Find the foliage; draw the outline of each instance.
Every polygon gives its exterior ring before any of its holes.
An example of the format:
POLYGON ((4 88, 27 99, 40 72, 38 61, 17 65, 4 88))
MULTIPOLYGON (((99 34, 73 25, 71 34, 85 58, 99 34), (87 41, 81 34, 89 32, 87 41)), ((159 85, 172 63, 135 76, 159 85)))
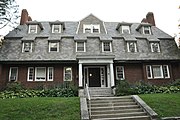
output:
POLYGON ((33 98, 13 99, 0 99, 0 120, 80 120, 80 107, 79 98, 77 97, 66 98, 54 97, 35 97, 37 98, 33 98))
POLYGON ((20 83, 16 82, 10 82, 12 83, 8 83, 6 87, 6 90, 9 91, 18 91, 23 89, 22 85, 20 83))
POLYGON ((19 17, 19 7, 16 2, 15 0, 1 0, 0 3, 0 9, 1 7, 0 12, 0 29, 1 29, 8 25, 8 26, 13 27, 15 27, 18 23, 17 24, 17 20, 19 17))
POLYGON ((15 83, 13 84, 9 84, 9 85, 8 89, 4 90, 6 91, 0 92, 0 97, 1 99, 14 98, 20 98, 37 97, 71 97, 78 96, 78 91, 77 87, 73 86, 67 86, 69 87, 62 86, 64 85, 54 88, 50 89, 36 90, 28 90, 22 89, 20 84, 19 83, 15 83))
POLYGON ((179 113, 180 107, 180 91, 179 93, 163 94, 143 94, 139 95, 153 110, 157 113, 159 117, 173 117, 173 116, 175 117, 180 116, 180 111, 179 113))

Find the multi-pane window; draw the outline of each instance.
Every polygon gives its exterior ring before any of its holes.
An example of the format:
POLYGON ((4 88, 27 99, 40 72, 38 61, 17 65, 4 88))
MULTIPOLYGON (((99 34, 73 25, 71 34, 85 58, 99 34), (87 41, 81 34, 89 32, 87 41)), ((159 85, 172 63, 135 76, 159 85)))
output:
POLYGON ((124 80, 125 78, 124 71, 124 67, 122 66, 116 66, 116 79, 119 80, 124 80))
POLYGON ((33 81, 34 77, 34 68, 33 67, 29 67, 28 70, 28 76, 27 81, 33 81))
POLYGON ((170 78, 169 69, 168 65, 147 65, 146 67, 147 77, 148 79, 159 78, 170 78))
POLYGON ((76 42, 76 52, 85 52, 86 51, 85 47, 86 49, 85 45, 85 42, 76 42))
POLYGON ((34 67, 28 67, 28 70, 27 81, 53 81, 54 72, 54 68, 52 67, 47 67, 49 68, 43 67, 35 67, 35 71, 34 72, 34 67), (47 73, 46 72, 47 70, 47 73), (47 75, 47 78, 46 76, 47 75))
POLYGON ((35 81, 45 81, 46 79, 46 68, 44 67, 36 67, 35 76, 35 81))
POLYGON ((149 26, 144 26, 143 29, 143 34, 151 34, 151 27, 149 26))
POLYGON ((33 43, 30 41, 24 41, 22 45, 22 52, 32 52, 32 47, 33 43))
POLYGON ((9 73, 9 81, 17 81, 18 72, 18 68, 16 67, 11 67, 9 73))
POLYGON ((28 33, 37 33, 37 29, 38 25, 29 25, 29 28, 28 33))
POLYGON ((130 52, 137 52, 137 43, 135 42, 127 42, 127 51, 130 52))
POLYGON ((105 52, 107 52, 105 51, 111 52, 112 50, 111 42, 102 42, 102 51, 105 52))
POLYGON ((54 73, 53 67, 48 67, 48 81, 53 81, 53 71, 54 73))
POLYGON ((100 33, 100 25, 97 25, 92 24, 88 25, 83 25, 83 33, 100 33))
POLYGON ((59 42, 58 41, 56 42, 49 42, 49 52, 59 52, 59 42))
POLYGON ((150 42, 151 52, 160 52, 160 46, 158 42, 152 42, 151 44, 150 42))
POLYGON ((52 33, 61 33, 61 25, 52 25, 52 33))
POLYGON ((70 67, 64 67, 64 81, 72 81, 72 68, 70 67))
POLYGON ((121 26, 122 32, 124 34, 130 34, 130 26, 121 26))

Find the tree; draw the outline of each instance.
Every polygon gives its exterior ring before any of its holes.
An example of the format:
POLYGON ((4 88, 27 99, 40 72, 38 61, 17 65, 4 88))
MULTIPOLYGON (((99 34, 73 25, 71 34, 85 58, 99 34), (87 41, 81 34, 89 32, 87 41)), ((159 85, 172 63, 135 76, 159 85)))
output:
POLYGON ((14 28, 18 23, 17 21, 20 16, 19 15, 19 7, 16 2, 15 0, 0 0, 0 29, 1 29, 7 26, 14 28))

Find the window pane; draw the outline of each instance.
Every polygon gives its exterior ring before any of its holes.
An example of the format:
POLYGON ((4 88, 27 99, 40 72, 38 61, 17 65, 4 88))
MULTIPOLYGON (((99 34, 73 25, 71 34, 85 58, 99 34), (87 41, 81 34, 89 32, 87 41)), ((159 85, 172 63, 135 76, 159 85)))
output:
POLYGON ((64 70, 64 81, 72 81, 72 68, 70 67, 65 67, 64 70))
POLYGON ((150 34, 150 27, 148 26, 144 26, 144 34, 150 34))
POLYGON ((129 51, 127 52, 136 52, 137 50, 136 46, 136 42, 128 42, 129 51))
POLYGON ((122 33, 126 34, 130 34, 130 30, 129 26, 122 26, 122 33))
POLYGON ((50 42, 49 45, 50 48, 49 49, 50 53, 52 51, 58 52, 58 46, 59 48, 58 43, 59 42, 50 42))
POLYGON ((28 68, 28 73, 29 71, 28 76, 28 81, 33 81, 34 75, 34 69, 35 68, 32 67, 28 68))
POLYGON ((30 29, 29 27, 29 33, 37 33, 37 25, 29 25, 30 29))
POLYGON ((31 48, 32 50, 31 45, 33 43, 29 42, 23 42, 23 52, 31 52, 31 48))
POLYGON ((100 31, 99 25, 93 25, 93 33, 99 33, 100 32, 99 29, 100 31))
POLYGON ((104 51, 111 51, 110 48, 110 42, 103 42, 104 51))
POLYGON ((162 66, 153 66, 153 70, 154 78, 162 78, 163 77, 162 72, 162 66))
POLYGON ((151 51, 154 52, 160 52, 159 43, 151 43, 151 51))
POLYGON ((36 68, 36 80, 40 81, 42 81, 40 80, 45 81, 46 77, 46 68, 36 68))
POLYGON ((53 33, 60 33, 61 31, 61 25, 53 25, 53 33))
POLYGON ((116 76, 118 80, 123 80, 125 78, 124 75, 124 67, 122 66, 117 66, 116 69, 116 76))
POLYGON ((48 79, 49 81, 53 81, 53 69, 54 68, 50 67, 48 69, 48 79))
POLYGON ((84 42, 77 42, 77 51, 84 51, 84 42))
POLYGON ((147 66, 146 66, 147 78, 152 78, 152 73, 151 66, 149 65, 147 66))
POLYGON ((10 76, 9 80, 12 81, 16 81, 17 80, 17 76, 18 68, 10 68, 10 76))
POLYGON ((169 69, 168 65, 164 65, 163 67, 164 77, 166 78, 170 78, 169 69))

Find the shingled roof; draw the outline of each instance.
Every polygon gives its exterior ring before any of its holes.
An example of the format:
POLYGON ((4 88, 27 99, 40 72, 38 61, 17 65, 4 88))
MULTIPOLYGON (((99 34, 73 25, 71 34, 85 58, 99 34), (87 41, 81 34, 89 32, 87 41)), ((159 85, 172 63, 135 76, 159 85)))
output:
POLYGON ((7 35, 5 37, 5 41, 0 49, 0 61, 76 61, 78 56, 114 56, 114 60, 122 61, 129 60, 180 60, 180 51, 177 46, 175 42, 173 37, 172 37, 155 26, 151 26, 152 31, 152 35, 144 35, 137 31, 137 28, 144 23, 129 23, 131 28, 131 34, 122 34, 116 29, 122 22, 101 22, 105 28, 105 33, 92 34, 88 33, 77 33, 79 27, 80 21, 69 22, 65 21, 59 22, 65 26, 65 28, 62 33, 55 34, 51 32, 51 28, 50 24, 54 21, 34 21, 33 24, 36 22, 41 25, 42 29, 39 33, 35 34, 28 34, 28 26, 29 22, 26 24, 20 25, 12 31, 7 35), (60 52, 48 52, 48 40, 60 40, 60 52), (22 40, 30 40, 34 42, 33 52, 27 53, 22 53, 22 40), (128 41, 137 41, 138 52, 134 53, 130 53, 126 51, 126 47, 125 42, 128 41), (86 40, 86 46, 87 52, 75 52, 75 41, 79 40, 86 40), (112 41, 112 52, 101 52, 100 42, 105 40, 112 41), (152 41, 156 41, 160 42, 161 53, 154 53, 150 52, 148 43, 152 41))

